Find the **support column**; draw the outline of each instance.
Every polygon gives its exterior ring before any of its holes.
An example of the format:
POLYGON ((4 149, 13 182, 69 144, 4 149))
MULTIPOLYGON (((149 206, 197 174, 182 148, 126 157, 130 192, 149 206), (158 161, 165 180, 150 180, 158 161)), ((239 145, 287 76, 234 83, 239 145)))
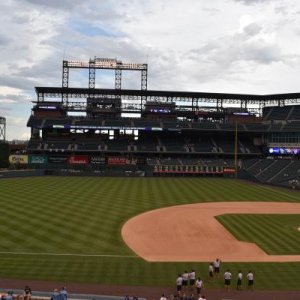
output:
POLYGON ((141 90, 147 90, 147 69, 145 69, 141 71, 141 90))
POLYGON ((95 78, 96 74, 95 65, 95 61, 91 60, 89 62, 89 89, 94 89, 95 87, 95 78))
POLYGON ((69 78, 69 72, 68 61, 63 61, 63 65, 62 80, 62 87, 64 88, 68 88, 69 78))
POLYGON ((0 141, 4 141, 5 143, 6 135, 6 118, 2 117, 0 117, 0 141))
POLYGON ((121 89, 122 79, 122 70, 120 69, 115 69, 115 89, 121 90, 119 89, 121 89))

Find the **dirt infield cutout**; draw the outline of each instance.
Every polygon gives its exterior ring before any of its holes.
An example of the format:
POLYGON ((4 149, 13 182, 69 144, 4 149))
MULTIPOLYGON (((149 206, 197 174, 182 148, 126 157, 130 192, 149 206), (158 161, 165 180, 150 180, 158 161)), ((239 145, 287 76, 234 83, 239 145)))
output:
POLYGON ((206 203, 174 206, 151 211, 139 215, 127 221, 124 225, 121 232, 123 238, 126 244, 138 255, 148 261, 163 261, 167 262, 176 261, 188 262, 197 261, 212 261, 218 257, 227 262, 285 262, 300 261, 300 255, 268 255, 254 243, 244 242, 239 241, 221 224, 215 218, 215 216, 225 214, 295 214, 300 213, 300 203, 256 202, 216 202, 214 203, 206 203))

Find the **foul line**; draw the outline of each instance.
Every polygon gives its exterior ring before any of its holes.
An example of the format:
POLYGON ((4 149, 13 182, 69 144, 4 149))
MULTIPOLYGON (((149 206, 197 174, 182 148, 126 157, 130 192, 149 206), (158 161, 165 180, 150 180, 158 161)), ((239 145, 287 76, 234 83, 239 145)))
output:
POLYGON ((64 256, 91 257, 107 257, 126 258, 139 258, 139 256, 131 255, 105 254, 81 254, 63 253, 48 253, 22 252, 15 252, 1 251, 0 254, 22 255, 33 255, 52 256, 64 256))

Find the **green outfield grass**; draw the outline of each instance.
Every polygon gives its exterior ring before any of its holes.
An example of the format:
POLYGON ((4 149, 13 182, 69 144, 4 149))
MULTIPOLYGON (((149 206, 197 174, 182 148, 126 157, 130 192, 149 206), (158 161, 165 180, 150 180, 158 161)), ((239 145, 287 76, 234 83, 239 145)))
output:
POLYGON ((222 223, 238 240, 257 243, 256 244, 267 253, 273 255, 279 254, 280 255, 300 255, 300 233, 297 228, 300 227, 300 215, 279 215, 267 214, 269 215, 261 214, 228 214, 217 217, 218 221, 222 223))
MULTIPOLYGON (((207 276, 208 263, 148 263, 138 257, 123 243, 120 233, 123 223, 130 218, 142 212, 162 207, 190 203, 224 201, 273 201, 300 202, 300 194, 289 190, 256 185, 229 179, 197 178, 116 178, 64 177, 36 177, 38 178, 0 179, 0 198, 1 212, 0 233, 1 239, 0 278, 12 278, 58 280, 65 282, 95 282, 108 284, 173 286, 177 274, 187 269, 195 268, 205 280, 207 276), (52 254, 74 254, 61 256, 52 254)), ((300 289, 299 275, 300 271, 300 263, 231 263, 222 265, 222 269, 229 267, 235 274, 239 268, 247 272, 250 268, 256 272, 256 288, 275 289, 300 289)), ((221 280, 207 285, 207 287, 224 286, 221 280)))

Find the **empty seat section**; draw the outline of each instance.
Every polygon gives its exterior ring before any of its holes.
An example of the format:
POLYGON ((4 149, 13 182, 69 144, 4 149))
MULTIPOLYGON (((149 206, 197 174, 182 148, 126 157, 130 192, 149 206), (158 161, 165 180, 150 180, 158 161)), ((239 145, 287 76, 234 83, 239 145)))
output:
POLYGON ((298 178, 300 170, 300 161, 298 160, 294 160, 296 161, 291 161, 288 167, 280 172, 280 173, 270 181, 273 183, 282 184, 282 183, 289 184, 287 183, 291 180, 294 180, 298 178))
POLYGON ((191 142, 190 142, 193 146, 195 152, 204 153, 213 152, 214 148, 214 146, 210 138, 211 137, 205 136, 201 137, 195 137, 191 138, 191 142))
POLYGON ((107 146, 107 150, 110 151, 120 151, 124 152, 128 151, 129 141, 128 139, 120 139, 116 140, 110 140, 105 142, 105 143, 107 146))
POLYGON ((263 182, 266 182, 277 174, 291 162, 288 160, 274 160, 273 163, 266 167, 261 173, 256 176, 257 178, 258 179, 263 182))
POLYGON ((251 166, 247 169, 249 173, 250 173, 255 176, 257 175, 274 162, 274 160, 270 159, 260 159, 259 161, 251 166))
POLYGON ((292 107, 293 106, 288 106, 284 107, 273 107, 270 113, 266 116, 267 118, 267 120, 285 120, 287 118, 292 107))
POLYGON ((175 135, 177 136, 170 135, 172 136, 165 136, 161 137, 161 142, 164 147, 165 147, 167 152, 181 152, 186 151, 185 146, 186 142, 185 144, 184 136, 183 138, 180 134, 175 135))

